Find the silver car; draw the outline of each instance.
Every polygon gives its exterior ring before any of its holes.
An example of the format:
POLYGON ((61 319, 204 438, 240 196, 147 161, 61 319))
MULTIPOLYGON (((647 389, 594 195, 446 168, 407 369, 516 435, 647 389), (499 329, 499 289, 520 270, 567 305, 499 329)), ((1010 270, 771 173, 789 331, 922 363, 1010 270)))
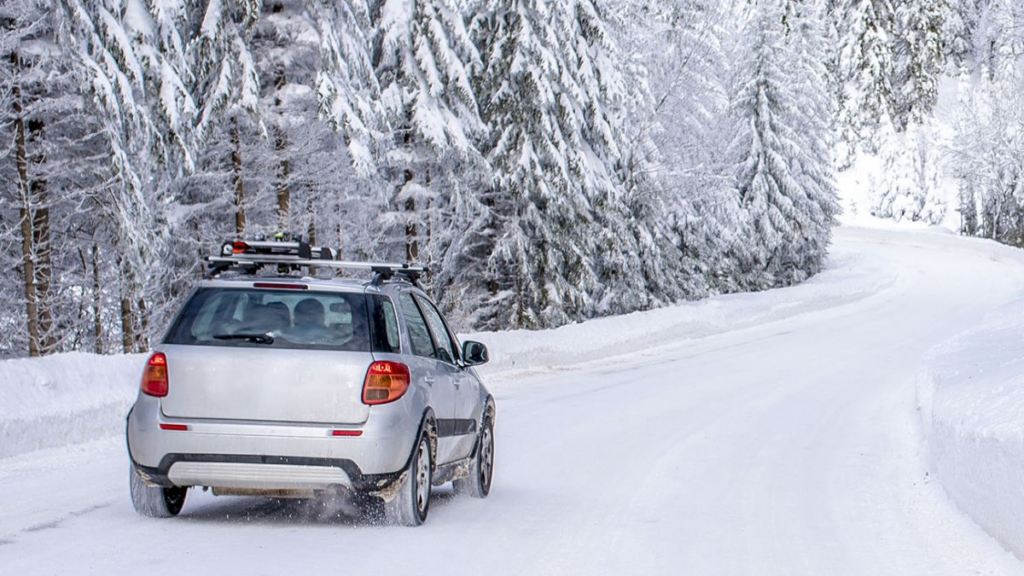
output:
POLYGON ((405 525, 420 525, 428 516, 431 488, 452 481, 457 492, 483 498, 489 494, 493 474, 495 402, 474 369, 489 359, 485 345, 473 341, 460 345, 439 310, 418 286, 416 270, 405 266, 340 263, 325 248, 321 258, 302 243, 233 243, 226 244, 221 256, 209 258, 215 276, 202 282, 190 297, 145 365, 139 395, 127 419, 127 443, 131 461, 130 492, 135 509, 145 516, 170 517, 180 513, 189 487, 208 487, 216 495, 266 496, 275 498, 366 497, 381 504, 388 520, 405 525), (376 274, 372 280, 324 279, 295 273, 325 268, 371 268, 376 274), (277 267, 276 274, 263 274, 267 267, 277 267))

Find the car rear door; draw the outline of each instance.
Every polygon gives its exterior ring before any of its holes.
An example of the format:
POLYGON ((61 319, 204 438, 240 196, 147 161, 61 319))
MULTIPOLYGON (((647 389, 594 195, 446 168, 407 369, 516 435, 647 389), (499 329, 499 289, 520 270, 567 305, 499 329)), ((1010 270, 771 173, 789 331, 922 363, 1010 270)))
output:
POLYGON ((450 462, 454 451, 455 438, 448 432, 450 424, 454 418, 455 402, 455 392, 451 373, 439 358, 440 353, 429 329, 426 318, 410 292, 401 292, 398 296, 398 304, 405 323, 409 345, 407 352, 412 354, 408 357, 413 382, 424 382, 430 396, 437 426, 438 438, 438 449, 437 460, 439 464, 450 462))
POLYGON ((474 376, 459 365, 459 357, 461 353, 458 341, 454 336, 437 308, 429 299, 417 294, 416 299, 424 313, 438 349, 441 367, 449 375, 454 387, 454 406, 453 419, 447 424, 445 432, 450 435, 452 443, 451 459, 455 460, 467 457, 472 453, 475 443, 480 392, 479 383, 474 376))

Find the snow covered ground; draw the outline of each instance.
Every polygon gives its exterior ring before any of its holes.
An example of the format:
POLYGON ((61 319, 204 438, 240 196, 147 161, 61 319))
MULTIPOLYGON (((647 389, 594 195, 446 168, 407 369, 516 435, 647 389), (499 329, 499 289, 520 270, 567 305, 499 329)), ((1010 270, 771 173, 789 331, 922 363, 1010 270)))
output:
MULTIPOLYGON (((138 358, 105 368, 85 368, 96 360, 68 357, 36 363, 0 362, 0 402, 13 402, 0 419, 75 440, 71 446, 21 453, 40 445, 31 439, 6 450, 13 455, 0 461, 0 573, 70 573, 277 573, 334 570, 391 574, 453 568, 503 574, 1018 574, 1024 566, 950 502, 929 468, 918 411, 915 378, 928 350, 1018 298, 1024 288, 1024 255, 1009 248, 932 231, 838 229, 831 268, 803 286, 758 294, 729 296, 672 308, 594 321, 549 332, 474 335, 491 345, 494 359, 485 374, 498 399, 498 460, 493 495, 484 502, 452 497, 450 489, 440 489, 427 526, 414 530, 380 526, 336 516, 302 503, 191 494, 181 517, 167 522, 136 517, 127 496, 127 464, 122 440, 104 431, 119 429, 124 414, 96 415, 97 429, 76 431, 89 412, 74 405, 114 405, 135 393, 138 358), (98 400, 77 399, 62 374, 84 374, 95 369, 98 400), (65 426, 46 424, 52 412, 31 407, 51 401, 64 407, 65 426)), ((935 396, 935 423, 943 413, 944 382, 935 396)), ((5 431, 2 442, 22 442, 5 431)))
POLYGON ((75 353, 56 356, 40 360, 26 359, 0 361, 0 440, 0 458, 48 448, 79 444, 89 439, 108 437, 123 433, 125 416, 137 392, 139 378, 145 355, 103 356, 75 353))
POLYGON ((1024 411, 1024 299, 1018 299, 991 313, 983 324, 933 349, 919 377, 919 403, 927 435, 931 466, 956 505, 1017 555, 1024 558, 1024 411))

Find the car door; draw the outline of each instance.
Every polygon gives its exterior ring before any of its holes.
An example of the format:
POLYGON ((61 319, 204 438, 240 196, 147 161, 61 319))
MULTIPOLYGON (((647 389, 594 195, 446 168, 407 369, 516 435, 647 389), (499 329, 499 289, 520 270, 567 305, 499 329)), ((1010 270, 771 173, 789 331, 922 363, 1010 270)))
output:
POLYGON ((453 448, 452 459, 455 460, 467 457, 471 454, 475 445, 480 399, 479 380, 467 369, 463 368, 460 362, 461 347, 436 306, 428 299, 417 294, 416 299, 423 311, 437 347, 442 364, 450 376, 454 386, 455 405, 454 410, 454 419, 446 430, 452 437, 453 448))
POLYGON ((411 375, 414 381, 423 382, 427 387, 438 428, 437 463, 443 464, 451 461, 456 441, 454 437, 443 433, 454 418, 455 402, 455 390, 450 371, 438 357, 442 353, 438 351, 424 315, 411 293, 402 291, 398 296, 398 303, 407 328, 409 345, 411 375))

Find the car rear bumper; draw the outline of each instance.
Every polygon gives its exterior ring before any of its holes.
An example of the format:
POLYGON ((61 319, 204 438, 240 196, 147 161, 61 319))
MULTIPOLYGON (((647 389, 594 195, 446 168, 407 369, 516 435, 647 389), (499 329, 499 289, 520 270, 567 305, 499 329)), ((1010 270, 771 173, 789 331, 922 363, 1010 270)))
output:
POLYGON ((326 490, 339 487, 370 491, 382 489, 397 479, 406 467, 419 430, 408 424, 420 422, 397 403, 382 410, 375 409, 368 420, 360 426, 339 426, 167 418, 160 411, 160 402, 155 398, 141 397, 128 416, 127 429, 128 450, 134 466, 148 484, 164 486, 208 486, 212 488, 252 490, 326 490), (335 436, 336 430, 352 436, 335 436))
POLYGON ((345 459, 323 459, 225 454, 167 454, 157 467, 148 467, 134 462, 135 469, 146 483, 157 486, 208 486, 220 491, 305 491, 314 492, 331 490, 339 487, 365 492, 377 492, 386 489, 401 477, 402 471, 380 474, 364 474, 353 461, 345 459))

